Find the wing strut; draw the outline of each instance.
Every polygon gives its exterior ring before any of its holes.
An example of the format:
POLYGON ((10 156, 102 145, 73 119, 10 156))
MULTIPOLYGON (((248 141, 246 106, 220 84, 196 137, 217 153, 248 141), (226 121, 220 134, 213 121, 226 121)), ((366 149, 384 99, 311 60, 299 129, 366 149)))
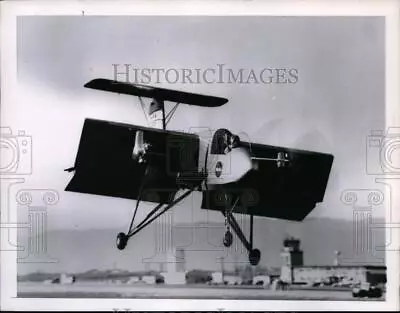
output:
POLYGON ((167 126, 178 107, 180 103, 176 103, 173 108, 169 111, 165 118, 165 126, 167 126))
POLYGON ((149 118, 148 115, 145 110, 145 103, 143 101, 142 97, 138 96, 140 97, 138 97, 140 102, 143 113, 147 122, 149 122, 149 118))

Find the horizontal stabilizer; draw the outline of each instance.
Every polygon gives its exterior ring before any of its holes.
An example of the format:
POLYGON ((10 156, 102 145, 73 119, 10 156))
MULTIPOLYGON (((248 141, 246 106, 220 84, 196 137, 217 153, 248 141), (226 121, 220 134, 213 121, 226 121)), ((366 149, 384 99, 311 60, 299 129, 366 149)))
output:
POLYGON ((117 93, 149 98, 186 104, 207 107, 218 107, 228 102, 229 99, 212 96, 197 94, 149 86, 129 83, 106 79, 99 78, 90 81, 84 85, 84 87, 94 89, 117 93))

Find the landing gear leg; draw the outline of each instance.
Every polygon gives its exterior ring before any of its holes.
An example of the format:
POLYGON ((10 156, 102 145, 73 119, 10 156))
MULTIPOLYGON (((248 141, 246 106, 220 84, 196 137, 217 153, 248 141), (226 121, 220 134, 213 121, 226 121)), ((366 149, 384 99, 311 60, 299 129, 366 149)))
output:
POLYGON ((224 215, 225 219, 225 223, 226 231, 224 235, 223 241, 223 245, 226 247, 230 247, 232 245, 233 241, 233 235, 231 231, 230 232, 230 227, 228 221, 228 214, 229 214, 231 210, 229 211, 227 210, 224 215))
MULTIPOLYGON (((240 198, 237 198, 234 204, 228 209, 223 214, 225 219, 225 223, 226 231, 224 235, 223 241, 223 245, 226 247, 230 247, 232 245, 233 241, 233 235, 231 231, 230 232, 230 227, 228 219, 230 214, 231 214, 237 203, 239 199, 240 198)), ((226 204, 227 208, 229 204, 229 198, 227 194, 224 195, 226 204)))
POLYGON ((155 208, 149 212, 145 218, 136 226, 132 229, 132 222, 127 234, 121 232, 117 236, 116 244, 118 249, 123 250, 126 246, 129 239, 131 237, 146 227, 152 222, 160 216, 169 210, 175 205, 180 202, 191 194, 193 190, 189 189, 176 199, 171 201, 170 203, 165 205, 161 203, 155 206, 155 208))
MULTIPOLYGON (((141 199, 141 197, 143 189, 146 179, 143 179, 138 191, 138 197, 136 201, 136 204, 132 219, 129 228, 128 233, 126 234, 122 232, 118 233, 116 240, 116 245, 119 250, 124 250, 130 237, 130 233, 135 219, 141 199)), ((146 178, 149 171, 149 166, 147 165, 144 171, 145 178, 146 178)))
MULTIPOLYGON (((251 265, 255 266, 259 264, 261 257, 261 251, 258 249, 253 249, 253 215, 250 215, 250 242, 248 241, 246 237, 243 233, 239 225, 233 215, 232 212, 222 211, 222 214, 225 216, 227 221, 234 231, 245 247, 248 250, 249 254, 249 261, 251 265)), ((224 246, 225 244, 225 237, 224 239, 224 246)))
POLYGON ((251 265, 258 265, 259 262, 261 257, 261 253, 259 249, 253 249, 253 237, 254 221, 254 217, 251 213, 250 218, 250 238, 249 238, 251 250, 250 248, 249 253, 249 261, 251 265))

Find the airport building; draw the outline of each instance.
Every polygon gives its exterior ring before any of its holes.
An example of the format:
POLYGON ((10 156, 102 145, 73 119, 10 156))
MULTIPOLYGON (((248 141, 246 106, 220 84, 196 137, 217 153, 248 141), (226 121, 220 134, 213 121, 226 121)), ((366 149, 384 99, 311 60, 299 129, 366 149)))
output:
POLYGON ((147 284, 155 284, 156 282, 156 277, 153 275, 144 275, 143 277, 142 275, 141 281, 142 281, 147 284))
POLYGON ((303 252, 300 248, 300 239, 288 238, 283 241, 283 247, 281 255, 281 272, 280 279, 284 282, 291 284, 324 284, 340 286, 349 286, 358 283, 367 282, 375 284, 386 283, 386 266, 364 265, 340 265, 338 261, 338 255, 341 253, 335 252, 336 257, 334 261, 334 265, 303 265, 303 252))
POLYGON ((73 276, 69 276, 66 274, 60 274, 60 276, 56 278, 52 279, 48 279, 43 281, 43 283, 48 284, 63 284, 61 285, 71 284, 75 283, 76 278, 72 275, 73 276))
POLYGON ((256 285, 261 285, 266 286, 270 285, 272 280, 271 277, 272 276, 264 275, 257 275, 253 277, 253 284, 256 285))
POLYGON ((366 282, 377 284, 386 282, 386 266, 357 265, 351 266, 339 265, 337 266, 305 266, 293 267, 292 271, 293 275, 293 283, 307 284, 308 283, 319 283, 329 282, 336 285, 343 286, 366 282))

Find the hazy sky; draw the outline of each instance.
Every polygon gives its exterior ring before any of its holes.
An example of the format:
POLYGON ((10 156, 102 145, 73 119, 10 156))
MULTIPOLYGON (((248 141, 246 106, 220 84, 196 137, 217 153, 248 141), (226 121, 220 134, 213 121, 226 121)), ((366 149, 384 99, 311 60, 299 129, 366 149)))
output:
MULTIPOLYGON (((85 229, 111 226, 126 229, 135 201, 63 192, 72 175, 62 170, 73 165, 84 119, 88 117, 144 125, 145 121, 136 98, 82 88, 85 82, 98 77, 113 78, 113 64, 128 63, 140 68, 214 68, 220 63, 232 69, 295 68, 299 71, 297 84, 164 84, 163 87, 226 97, 230 100, 225 106, 214 109, 180 106, 169 128, 187 130, 191 127, 229 128, 234 132, 244 132, 251 140, 268 144, 333 153, 335 159, 324 202, 310 214, 315 217, 352 218, 351 208, 339 202, 342 191, 348 189, 380 188, 366 172, 366 139, 371 129, 384 129, 384 20, 379 18, 356 17, 325 18, 275 17, 24 17, 18 19, 18 69, 19 93, 14 102, 3 107, 3 119, 16 130, 22 129, 33 138, 33 172, 26 180, 23 188, 47 188, 59 190, 60 202, 51 209, 51 228, 74 228, 85 229)), ((200 206, 200 196, 196 195, 179 206, 179 214, 174 214, 178 221, 183 222, 205 220, 204 210, 190 210, 200 206)), ((212 212, 206 216, 215 221, 222 220, 220 214, 212 212)), ((379 208, 377 215, 383 215, 383 209, 379 208)), ((145 205, 142 213, 150 207, 145 205)))

